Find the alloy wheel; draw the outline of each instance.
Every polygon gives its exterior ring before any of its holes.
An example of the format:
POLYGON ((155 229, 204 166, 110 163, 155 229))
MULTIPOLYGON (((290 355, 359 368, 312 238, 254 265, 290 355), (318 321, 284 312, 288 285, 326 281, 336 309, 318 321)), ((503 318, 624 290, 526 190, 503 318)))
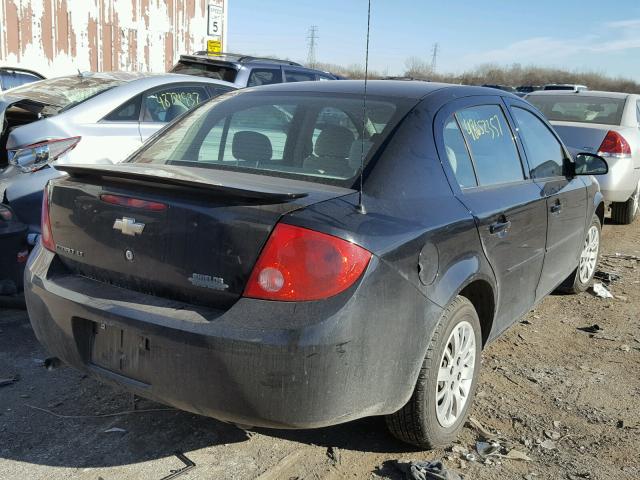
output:
POLYGON ((465 320, 456 325, 450 335, 442 356, 438 373, 436 392, 436 417, 442 427, 447 428, 455 424, 462 414, 470 394, 474 374, 476 354, 476 344, 475 335, 472 325, 465 320))
POLYGON ((597 262, 599 249, 599 232, 597 227, 592 225, 589 230, 586 237, 583 249, 580 256, 579 269, 579 278, 581 283, 585 284, 589 282, 594 274, 597 262))

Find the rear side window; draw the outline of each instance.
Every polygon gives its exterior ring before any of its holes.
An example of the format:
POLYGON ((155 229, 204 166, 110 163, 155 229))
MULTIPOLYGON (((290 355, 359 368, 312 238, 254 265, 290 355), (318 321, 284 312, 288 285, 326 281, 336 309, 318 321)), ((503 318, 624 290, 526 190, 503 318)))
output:
POLYGON ((154 90, 142 95, 142 122, 161 123, 166 123, 173 120, 205 100, 209 99, 209 93, 203 86, 173 85, 154 90))
POLYGON ((637 102, 636 105, 637 120, 639 125, 640 125, 640 102, 637 102))
POLYGON ((138 122, 139 120, 141 101, 141 96, 137 96, 122 105, 105 117, 105 120, 113 122, 138 122))
POLYGON ((483 186, 519 181, 524 179, 522 167, 517 148, 514 142, 512 133, 501 108, 496 105, 484 105, 465 109, 456 113, 456 117, 469 147, 476 171, 479 184, 483 186))
POLYGON ((521 139, 524 145, 531 170, 531 177, 536 178, 543 178, 563 175, 564 152, 562 146, 544 123, 540 119, 530 112, 522 108, 514 107, 512 111, 518 125, 518 131, 521 139))
POLYGON ((445 149, 445 155, 455 175, 459 185, 463 188, 467 188, 477 186, 476 179, 471 159, 468 152, 463 135, 455 118, 451 117, 445 125, 443 134, 445 149))
POLYGON ((623 98, 611 98, 582 95, 578 94, 574 95, 533 95, 526 99, 539 109, 548 120, 595 124, 620 125, 626 100, 623 98))
POLYGON ((253 69, 251 72, 248 83, 248 87, 282 83, 282 74, 280 69, 253 69))
POLYGON ((314 73, 301 71, 285 70, 285 82, 295 82, 312 81, 316 81, 316 76, 314 73))

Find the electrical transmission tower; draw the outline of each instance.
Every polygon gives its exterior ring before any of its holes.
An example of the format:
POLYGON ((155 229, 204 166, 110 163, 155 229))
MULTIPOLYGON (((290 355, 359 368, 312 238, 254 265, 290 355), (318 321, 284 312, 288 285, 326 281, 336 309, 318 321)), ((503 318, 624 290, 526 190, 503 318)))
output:
POLYGON ((313 24, 309 29, 309 33, 307 38, 308 42, 308 48, 307 63, 309 67, 314 68, 316 67, 316 49, 318 37, 317 33, 319 28, 313 24))
POLYGON ((435 43, 433 46, 432 50, 431 71, 432 74, 436 72, 437 64, 437 58, 439 51, 439 43, 435 43))

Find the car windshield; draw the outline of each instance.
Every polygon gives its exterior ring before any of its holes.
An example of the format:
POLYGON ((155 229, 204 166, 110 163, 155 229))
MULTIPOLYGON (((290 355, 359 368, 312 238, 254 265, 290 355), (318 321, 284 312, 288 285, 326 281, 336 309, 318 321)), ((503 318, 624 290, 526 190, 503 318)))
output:
POLYGON ((31 100, 47 105, 52 105, 67 110, 103 92, 128 82, 131 78, 115 76, 77 76, 62 77, 45 80, 36 83, 24 85, 11 91, 11 95, 23 96, 31 100))
POLYGON ((620 125, 625 103, 625 98, 612 98, 591 96, 551 95, 532 95, 526 99, 535 106, 551 121, 558 121, 613 125, 620 125))
POLYGON ((206 63, 186 62, 181 60, 175 65, 171 71, 173 73, 200 76, 220 80, 222 80, 233 83, 236 79, 237 71, 234 67, 206 63))
POLYGON ((363 98, 358 95, 303 94, 241 93, 226 94, 198 109, 172 125, 154 140, 128 160, 132 162, 165 164, 233 170, 314 181, 349 187, 353 186, 363 160, 367 162, 396 125, 415 103, 404 99, 367 96, 366 115, 363 115, 363 98))

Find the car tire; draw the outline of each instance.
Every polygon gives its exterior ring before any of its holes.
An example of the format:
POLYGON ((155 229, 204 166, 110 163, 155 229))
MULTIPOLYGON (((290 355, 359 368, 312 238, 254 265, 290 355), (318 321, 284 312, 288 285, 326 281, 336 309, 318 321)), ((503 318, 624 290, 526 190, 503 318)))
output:
POLYGON ((423 448, 430 449, 450 444, 454 440, 464 424, 475 394, 481 358, 482 339, 480 322, 476 311, 470 300, 458 295, 444 311, 430 341, 412 396, 404 407, 397 412, 386 416, 386 423, 392 435, 404 442, 423 448), (453 351, 451 342, 455 335, 463 340, 457 352, 453 351), (454 400, 456 389, 459 395, 466 390, 463 402, 454 400), (448 375, 453 371, 454 375, 445 381, 441 381, 441 370, 448 375), (448 409, 445 403, 447 398, 451 399, 451 415, 447 417, 448 409), (466 342, 470 342, 471 349, 464 349, 466 342), (454 403, 458 406, 454 415, 454 403), (453 354, 453 363, 449 360, 453 354), (445 350, 449 356, 445 357, 445 350), (470 370, 464 367, 471 366, 470 370))
POLYGON ((567 279, 562 283, 558 289, 563 292, 573 294, 584 292, 590 285, 597 268, 600 255, 601 222, 598 216, 595 214, 587 231, 586 237, 580 254, 579 265, 567 279))
POLYGON ((638 212, 640 201, 640 185, 626 202, 614 202, 611 206, 611 218, 615 223, 624 225, 631 224, 634 220, 638 212))

